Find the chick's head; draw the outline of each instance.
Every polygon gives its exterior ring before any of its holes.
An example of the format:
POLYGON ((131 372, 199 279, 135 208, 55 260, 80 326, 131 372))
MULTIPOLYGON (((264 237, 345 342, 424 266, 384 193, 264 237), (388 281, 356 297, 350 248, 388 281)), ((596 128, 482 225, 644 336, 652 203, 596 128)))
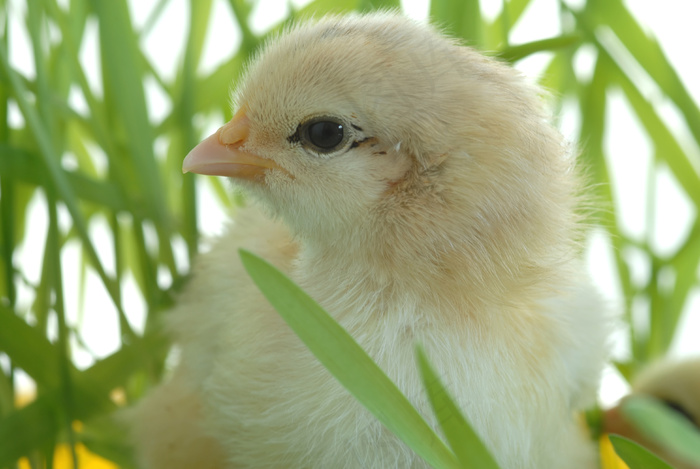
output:
POLYGON ((401 232, 404 245, 418 239, 424 248, 433 241, 434 250, 470 245, 473 252, 488 252, 488 242, 500 242, 500 253, 511 260, 517 257, 509 248, 510 238, 527 236, 551 247, 553 241, 538 229, 546 225, 551 235, 569 217, 571 196, 566 173, 571 172, 559 134, 545 122, 537 94, 511 69, 441 35, 432 28, 392 13, 329 17, 291 29, 269 43, 253 61, 234 95, 236 113, 233 119, 191 153, 184 162, 185 171, 231 176, 278 213, 298 236, 332 239, 364 226, 390 240, 389 232, 401 232))

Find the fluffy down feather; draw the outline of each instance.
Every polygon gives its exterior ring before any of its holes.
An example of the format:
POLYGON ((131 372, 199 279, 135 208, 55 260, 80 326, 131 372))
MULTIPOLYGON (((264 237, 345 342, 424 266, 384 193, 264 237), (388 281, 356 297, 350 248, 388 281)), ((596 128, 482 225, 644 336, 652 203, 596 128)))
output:
POLYGON ((579 260, 578 181, 569 148, 549 122, 537 94, 517 72, 443 36, 431 28, 391 13, 326 18, 297 26, 269 43, 253 62, 235 94, 235 118, 187 156, 185 170, 230 176, 258 202, 240 212, 231 230, 198 260, 191 283, 168 319, 169 328, 183 352, 177 372, 132 411, 134 436, 144 468, 212 467, 421 468, 427 465, 372 417, 323 368, 271 308, 244 272, 236 251, 242 246, 273 262, 327 309, 360 343, 431 423, 431 414, 415 365, 414 344, 420 341, 459 404, 504 468, 595 468, 595 452, 573 414, 593 402, 605 351, 605 323, 600 299, 590 285, 579 260))

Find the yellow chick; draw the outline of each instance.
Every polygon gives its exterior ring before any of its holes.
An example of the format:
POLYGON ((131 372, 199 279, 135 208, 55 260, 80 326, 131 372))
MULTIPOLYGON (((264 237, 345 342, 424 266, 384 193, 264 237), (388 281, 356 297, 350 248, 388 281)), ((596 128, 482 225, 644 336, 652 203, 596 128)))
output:
MULTIPOLYGON (((631 395, 644 395, 653 397, 663 402, 670 408, 686 418, 697 427, 700 427, 700 357, 696 357, 678 361, 671 361, 665 360, 654 363, 640 373, 633 383, 631 395)), ((635 441, 648 448, 678 469, 700 469, 700 466, 688 462, 665 447, 645 436, 623 417, 619 404, 605 413, 604 430, 608 433, 619 434, 635 441)))
POLYGON ((322 366, 281 319, 250 280, 239 261, 238 248, 251 250, 279 267, 341 323, 436 428, 416 365, 414 346, 421 343, 455 399, 504 469, 565 467, 574 469, 595 467, 596 453, 573 415, 593 402, 605 351, 604 309, 579 260, 578 181, 567 143, 548 121, 538 94, 517 72, 443 36, 429 26, 387 12, 326 18, 295 27, 269 43, 250 66, 235 94, 234 118, 192 151, 184 161, 184 171, 230 177, 258 203, 241 211, 230 231, 199 259, 190 284, 169 318, 169 327, 183 354, 176 374, 147 397, 133 412, 134 438, 144 468, 422 468, 428 465, 370 415, 322 366))

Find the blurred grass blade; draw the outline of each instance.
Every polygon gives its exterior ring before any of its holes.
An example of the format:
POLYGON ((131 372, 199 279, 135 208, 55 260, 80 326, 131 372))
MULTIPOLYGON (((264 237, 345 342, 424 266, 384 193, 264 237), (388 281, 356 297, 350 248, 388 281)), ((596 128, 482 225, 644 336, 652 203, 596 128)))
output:
MULTIPOLYGON (((119 469, 135 469, 133 449, 128 443, 129 439, 129 429, 118 423, 115 423, 115 419, 111 416, 101 416, 84 423, 79 433, 80 442, 84 444, 89 451, 110 461, 117 463, 119 469)), ((83 469, 109 469, 88 466, 83 469)))
POLYGON ((509 43, 509 36, 512 29, 516 25, 526 8, 530 4, 531 0, 504 0, 503 7, 500 13, 491 23, 487 24, 484 33, 486 50, 493 49, 497 47, 507 47, 509 43))
POLYGON ((401 6, 401 0, 359 0, 358 11, 370 11, 380 9, 399 9, 401 6))
POLYGON ((42 162, 50 176, 50 183, 55 186, 57 192, 65 204, 75 224, 84 246, 94 267, 99 275, 117 308, 121 310, 120 301, 115 283, 107 274, 88 235, 87 224, 81 213, 73 190, 59 166, 59 160, 55 153, 47 131, 35 109, 31 106, 28 100, 29 93, 15 71, 10 66, 4 50, 0 47, 0 62, 13 90, 16 101, 35 137, 42 158, 42 162))
POLYGON ((58 387, 60 380, 58 369, 58 350, 44 336, 41 331, 31 326, 9 309, 0 304, 0 350, 7 354, 14 364, 29 374, 39 385, 49 387, 58 387))
POLYGON ((417 347, 417 360, 422 379, 432 407, 440 426, 463 469, 499 469, 498 465, 475 431, 467 421, 448 393, 430 364, 422 347, 417 347))
POLYGON ((153 132, 149 121, 142 78, 141 62, 135 35, 132 29, 126 2, 121 1, 93 2, 99 23, 103 76, 105 84, 105 97, 112 111, 111 115, 124 129, 130 162, 133 167, 133 175, 138 181, 138 191, 143 194, 142 202, 149 206, 149 211, 154 220, 165 228, 169 227, 169 219, 163 201, 161 177, 153 153, 153 132))
POLYGON ((153 8, 148 16, 141 29, 140 33, 141 37, 146 36, 150 33, 154 26, 161 17, 168 4, 171 0, 158 0, 157 4, 153 8))
POLYGON ((506 19, 507 18, 511 28, 516 25, 519 20, 524 12, 530 4, 532 0, 504 0, 504 8, 500 15, 505 15, 506 19))
POLYGON ((700 430, 687 419, 655 399, 639 396, 634 396, 625 400, 622 405, 623 415, 641 432, 654 441, 662 445, 674 454, 686 460, 689 464, 700 465, 700 430))
POLYGON ((198 225, 196 205, 196 179, 191 175, 181 176, 181 159, 198 143, 198 137, 192 124, 191 116, 195 114, 196 89, 196 76, 208 27, 212 4, 211 0, 203 1, 191 0, 188 39, 186 43, 184 59, 174 87, 176 95, 173 100, 179 108, 178 112, 174 113, 176 126, 170 133, 172 137, 171 144, 168 152, 170 167, 179 177, 170 179, 181 181, 181 190, 171 190, 170 193, 179 195, 173 206, 181 206, 183 235, 187 245, 190 259, 196 254, 198 241, 198 225), (178 156, 173 159, 173 153, 178 156))
POLYGON ((577 34, 569 34, 555 37, 507 47, 497 54, 503 60, 513 63, 538 52, 551 51, 564 48, 569 47, 580 42, 582 37, 577 34))
MULTIPOLYGON (((655 108, 642 94, 617 63, 610 59, 609 63, 613 66, 615 80, 619 83, 638 117, 654 143, 658 155, 661 160, 666 162, 676 178, 696 206, 700 208, 700 175, 678 142, 676 138, 658 114, 655 108)), ((602 49, 599 54, 608 55, 602 49)))
MULTIPOLYGON (((83 421, 113 412, 117 408, 110 398, 110 392, 115 388, 123 385, 130 376, 148 366, 148 362, 144 357, 158 356, 167 345, 163 337, 155 334, 136 340, 133 344, 125 345, 118 351, 83 372, 74 371, 73 382, 73 406, 76 418, 83 421)), ((0 467, 8 466, 24 455, 41 448, 56 439, 61 424, 62 410, 60 406, 61 392, 57 387, 45 390, 30 404, 3 417, 0 422, 0 467)))
POLYGON ((578 140, 584 143, 580 159, 580 164, 598 184, 594 186, 596 201, 595 221, 602 224, 610 234, 610 241, 613 246, 612 254, 625 301, 624 316, 629 328, 629 337, 634 356, 638 357, 641 350, 637 338, 635 325, 632 320, 632 300, 634 293, 629 266, 621 254, 625 239, 620 230, 613 197, 613 188, 610 181, 610 170, 604 147, 604 140, 608 105, 607 92, 612 82, 610 56, 603 55, 598 58, 591 82, 586 86, 580 86, 578 90, 578 99, 580 104, 582 124, 578 140))
POLYGON ((361 0, 315 0, 302 8, 296 15, 301 18, 318 17, 329 13, 336 14, 350 12, 358 8, 361 0))
POLYGON ((464 39, 469 45, 478 46, 483 46, 484 42, 482 27, 482 19, 480 9, 479 0, 432 0, 430 3, 430 17, 433 23, 442 28, 450 35, 464 39))
MULTIPOLYGON (((620 86, 653 142, 657 159, 667 164, 676 179, 696 208, 700 208, 700 175, 665 122, 661 119, 653 105, 645 98, 631 80, 604 50, 600 50, 601 59, 605 58, 610 65, 610 70, 615 80, 620 86)), ((651 324, 645 355, 650 358, 663 356, 671 345, 686 301, 689 290, 685 290, 686 297, 681 298, 677 294, 684 290, 678 289, 672 303, 665 298, 661 298, 659 292, 650 291, 653 304, 650 312, 651 324)), ((678 277, 693 276, 694 269, 691 265, 687 271, 677 271, 678 277)), ((662 265, 656 261, 653 275, 657 274, 662 265)), ((656 289, 658 284, 654 282, 650 286, 652 290, 656 289)), ((652 252, 649 257, 654 258, 652 252)))
POLYGON ((437 469, 459 467, 455 457, 405 397, 366 353, 342 327, 311 298, 273 266, 248 251, 239 250, 241 259, 246 270, 263 294, 292 329, 334 377, 388 428, 431 465, 437 469))
MULTIPOLYGON (((15 277, 14 254, 16 240, 15 239, 15 233, 16 229, 15 225, 16 215, 15 208, 16 200, 15 196, 16 192, 16 182, 14 174, 8 172, 3 172, 0 163, 0 185, 2 192, 0 200, 0 297, 5 297, 10 307, 14 306, 16 299, 15 277)), ((0 152, 3 150, 0 145, 0 152)))
POLYGON ((630 12, 620 0, 604 0, 602 1, 588 1, 583 14, 590 25, 599 25, 604 24, 610 27, 635 59, 675 104, 687 120, 688 126, 697 143, 700 144, 700 110, 672 65, 655 39, 648 36, 642 27, 634 18, 630 12))
POLYGON ((684 244, 671 259, 671 264, 677 273, 676 279, 669 303, 667 307, 670 315, 674 317, 680 317, 686 304, 692 288, 696 286, 698 282, 698 277, 692 273, 697 272, 700 265, 700 220, 696 216, 696 221, 684 244))
POLYGON ((252 11, 253 5, 243 0, 228 0, 242 34, 242 40, 240 50, 246 55, 250 55, 255 49, 259 41, 259 39, 252 31, 250 27, 250 15, 252 11))
MULTIPOLYGON (((93 179, 85 176, 82 172, 70 171, 59 169, 62 173, 69 185, 73 188, 76 198, 92 203, 116 212, 126 211, 128 208, 119 194, 119 188, 112 182, 93 179)), ((4 175, 12 174, 13 180, 31 186, 44 186, 50 183, 49 176, 42 166, 41 159, 37 154, 0 144, 0 153, 7 158, 0 158, 0 172, 4 175)), ((26 203, 30 198, 24 195, 21 202, 17 202, 21 211, 17 215, 16 220, 24 226, 24 216, 26 212, 26 203)), ((2 195, 6 194, 4 186, 2 195)), ((7 213, 12 213, 3 211, 3 216, 7 213)), ((18 185, 17 190, 23 189, 18 185)))
POLYGON ((673 469, 671 466, 645 448, 630 440, 616 435, 610 435, 609 437, 616 453, 620 456, 630 469, 673 469))
POLYGON ((56 419, 57 409, 56 395, 51 398, 41 396, 30 404, 3 417, 0 422, 0 467, 5 468, 15 463, 18 459, 43 446, 55 439, 60 427, 60 422, 56 419))
MULTIPOLYGON (((132 180, 130 187, 139 202, 147 209, 148 218, 152 218, 158 239, 158 249, 160 257, 174 274, 175 264, 170 238, 175 225, 167 208, 161 173, 154 155, 154 134, 149 118, 144 89, 142 60, 136 35, 133 30, 126 2, 120 1, 94 2, 100 30, 100 43, 105 91, 105 101, 111 109, 113 131, 118 135, 122 132, 128 137, 124 138, 128 151, 119 153, 125 157, 118 161, 112 160, 110 170, 125 164, 130 170, 126 172, 132 180)), ((146 268, 155 273, 157 269, 149 255, 142 258, 142 265, 151 264, 146 268)), ((146 290, 144 295, 152 299, 156 293, 146 290)), ((120 323, 124 329, 129 325, 123 318, 120 323)))

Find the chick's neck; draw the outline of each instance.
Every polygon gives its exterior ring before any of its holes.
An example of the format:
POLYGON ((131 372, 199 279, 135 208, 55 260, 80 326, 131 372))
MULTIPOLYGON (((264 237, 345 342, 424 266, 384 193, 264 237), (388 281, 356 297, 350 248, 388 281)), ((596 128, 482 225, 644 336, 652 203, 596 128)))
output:
POLYGON ((542 281, 548 279, 553 283, 569 256, 555 253, 567 250, 549 245, 550 256, 542 256, 537 261, 529 257, 541 250, 531 250, 526 246, 514 246, 500 233, 479 232, 475 227, 464 226, 463 222, 450 217, 444 206, 429 213, 404 209, 401 214, 384 210, 375 211, 336 237, 301 239, 297 267, 304 272, 304 283, 308 286, 323 283, 330 278, 337 279, 337 284, 364 291, 372 291, 386 295, 394 291, 409 291, 423 298, 443 298, 439 301, 453 302, 455 308, 481 310, 486 306, 500 309, 504 306, 529 303, 552 292, 540 289, 542 281))

